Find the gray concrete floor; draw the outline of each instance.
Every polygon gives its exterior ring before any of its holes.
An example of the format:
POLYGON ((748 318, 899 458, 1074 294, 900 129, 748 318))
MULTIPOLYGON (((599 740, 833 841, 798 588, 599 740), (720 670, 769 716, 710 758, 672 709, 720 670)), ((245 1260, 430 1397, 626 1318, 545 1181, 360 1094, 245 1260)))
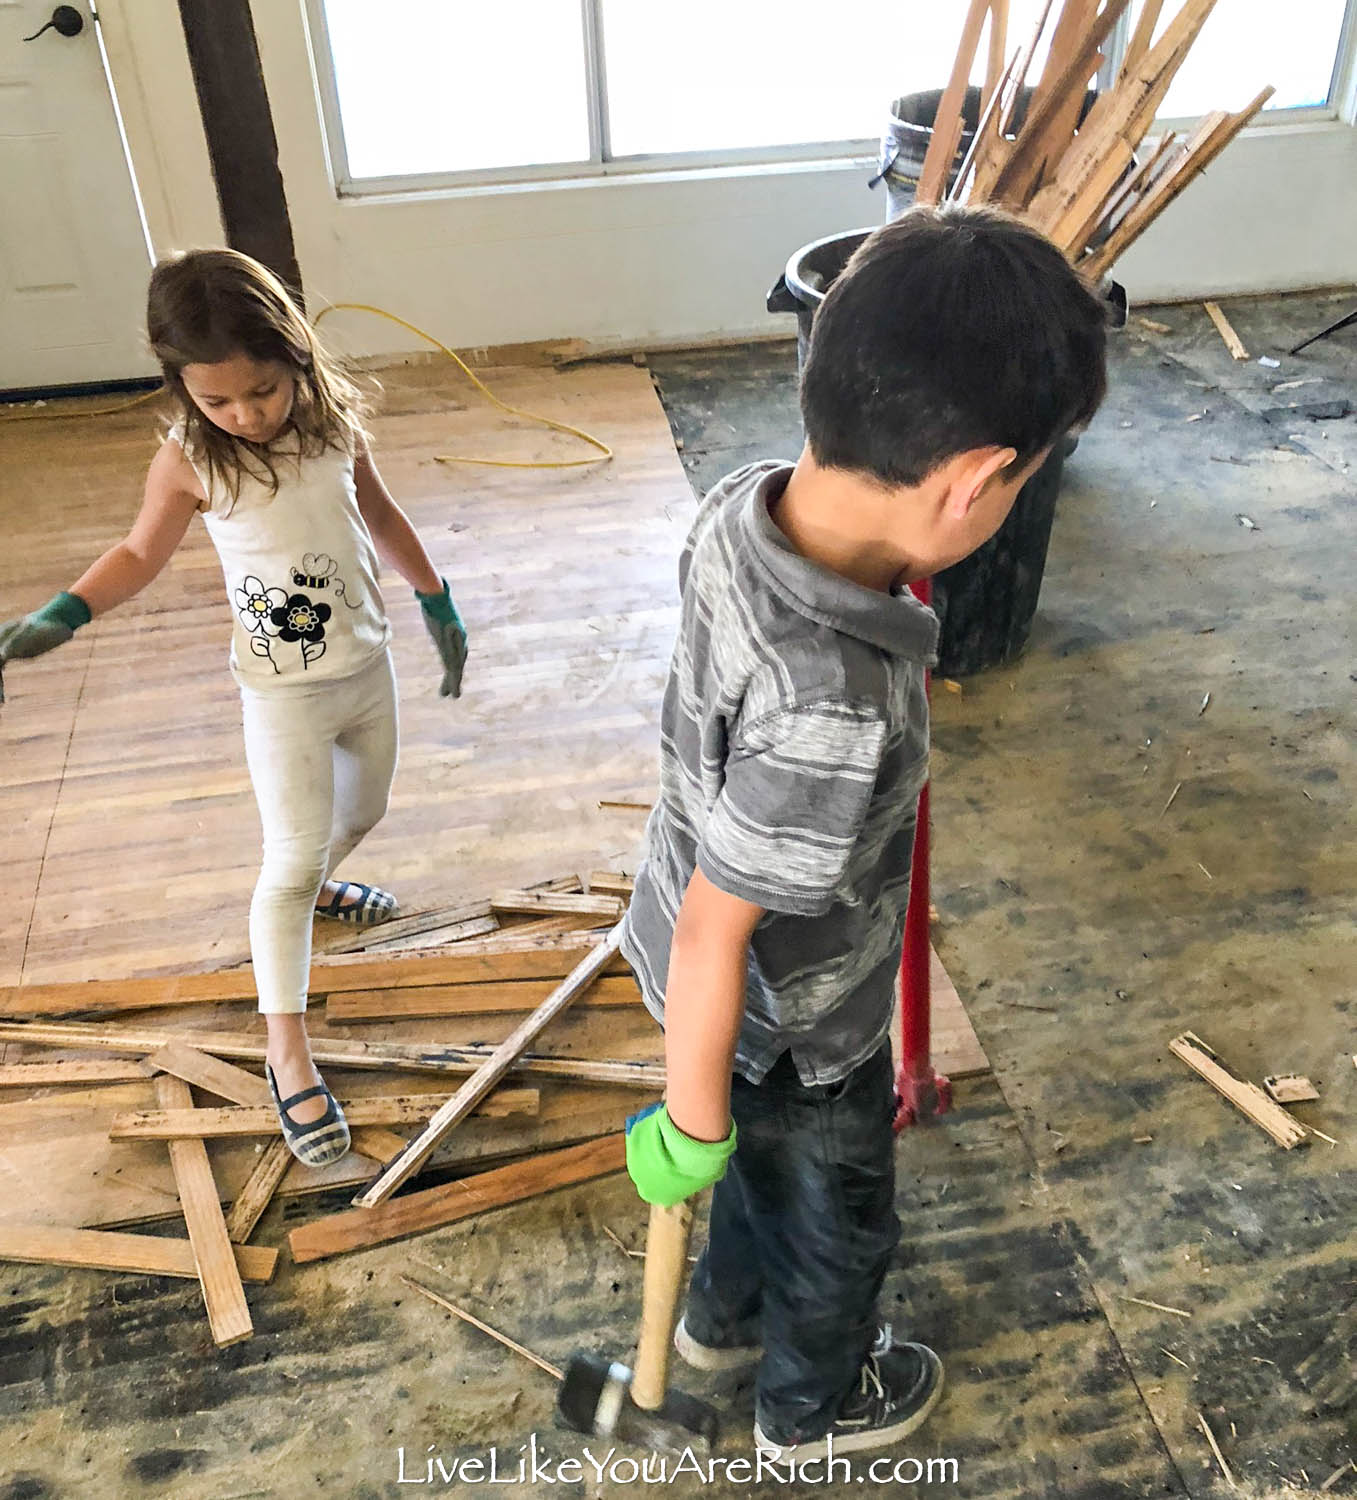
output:
MULTIPOLYGON (((1354 894, 1353 554, 1357 524, 1351 465, 1357 421, 1264 416, 1270 406, 1354 396, 1357 329, 1294 359, 1278 351, 1342 312, 1353 298, 1293 297, 1225 305, 1251 352, 1280 357, 1280 369, 1231 363, 1199 307, 1154 310, 1170 335, 1132 327, 1116 341, 1110 401, 1068 465, 1036 627, 1022 659, 935 694, 934 874, 939 946, 996 1069, 957 1088, 953 1113, 900 1139, 898 1200, 905 1233, 885 1291, 886 1317, 940 1349, 950 1394, 903 1456, 957 1460, 956 1477, 916 1488, 976 1500, 1231 1495, 1197 1422, 1205 1415, 1245 1496, 1357 1495, 1353 1370, 1357 1263, 1353 1040, 1354 894), (1339 1141, 1283 1152, 1168 1053, 1169 1038, 1190 1027, 1245 1076, 1304 1071, 1323 1093, 1295 1114, 1339 1141)), ((218 1354, 209 1346, 195 1286, 5 1266, 0 1281, 0 1500, 119 1495, 236 1500, 320 1492, 361 1500, 410 1493, 475 1493, 467 1482, 400 1485, 397 1450, 404 1445, 408 1477, 498 1448, 502 1470, 532 1441, 551 1459, 581 1457, 581 1442, 551 1427, 552 1382, 405 1289, 400 1272, 421 1276, 557 1362, 577 1346, 620 1352, 640 1305, 638 1269, 602 1231, 640 1243, 643 1213, 623 1177, 398 1245, 280 1273, 250 1341, 218 1354)), ((788 346, 762 345, 652 360, 688 468, 699 488, 744 459, 797 451, 793 356, 788 346)), ((719 1402, 727 1416, 723 1458, 748 1453, 749 1384, 681 1374, 682 1384, 719 1402)), ((705 1484, 690 1475, 666 1487, 674 1496, 823 1493, 823 1485, 705 1484)), ((587 1464, 576 1481, 514 1485, 511 1494, 620 1495, 647 1487, 595 1479, 587 1464)), ((316 1212, 315 1203, 273 1209, 259 1239, 276 1244, 290 1214, 316 1212)), ((909 1484, 866 1484, 861 1493, 910 1493, 909 1484)))

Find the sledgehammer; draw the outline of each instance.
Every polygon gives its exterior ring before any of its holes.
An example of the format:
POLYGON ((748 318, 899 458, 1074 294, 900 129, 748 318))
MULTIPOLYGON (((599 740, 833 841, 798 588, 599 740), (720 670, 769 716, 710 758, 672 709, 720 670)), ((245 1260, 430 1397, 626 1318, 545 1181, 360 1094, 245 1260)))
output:
POLYGON ((710 1405, 680 1391, 665 1389, 679 1296, 686 1269, 692 1219, 691 1205, 685 1202, 671 1207, 651 1206, 644 1273, 642 1313, 634 1371, 619 1363, 581 1352, 571 1356, 558 1391, 557 1411, 564 1424, 587 1435, 617 1438, 649 1449, 681 1453, 687 1448, 704 1455, 710 1452, 717 1430, 717 1414, 710 1405))

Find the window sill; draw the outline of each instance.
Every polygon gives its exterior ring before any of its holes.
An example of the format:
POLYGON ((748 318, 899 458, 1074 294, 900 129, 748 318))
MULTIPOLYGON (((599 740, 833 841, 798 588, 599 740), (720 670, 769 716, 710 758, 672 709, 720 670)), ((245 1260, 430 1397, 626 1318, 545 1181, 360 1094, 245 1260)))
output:
MULTIPOLYGON (((611 164, 601 171, 548 173, 539 176, 475 181, 439 179, 367 179, 371 185, 339 184, 335 196, 345 206, 385 206, 455 200, 512 198, 545 192, 574 194, 582 190, 611 191, 623 186, 661 186, 817 174, 871 173, 877 162, 876 148, 864 149, 855 143, 852 151, 837 155, 796 155, 759 161, 656 166, 643 162, 611 164)), ((1319 117, 1294 117, 1248 127, 1239 137, 1240 141, 1310 137, 1352 140, 1357 127, 1329 114, 1319 117)), ((1197 124, 1195 118, 1157 120, 1149 133, 1153 137, 1168 129, 1184 130, 1197 124)))

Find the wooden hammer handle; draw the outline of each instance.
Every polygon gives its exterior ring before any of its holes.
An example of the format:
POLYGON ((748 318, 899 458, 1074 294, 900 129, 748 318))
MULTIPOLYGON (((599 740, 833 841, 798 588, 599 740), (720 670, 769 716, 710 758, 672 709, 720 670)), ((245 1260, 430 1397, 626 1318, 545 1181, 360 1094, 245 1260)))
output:
POLYGON ((687 1257, 692 1225, 692 1206, 688 1201, 670 1207, 651 1205, 644 1273, 641 1323, 630 1395, 639 1408, 650 1411, 659 1409, 665 1398, 672 1340, 680 1294, 687 1271, 687 1257))

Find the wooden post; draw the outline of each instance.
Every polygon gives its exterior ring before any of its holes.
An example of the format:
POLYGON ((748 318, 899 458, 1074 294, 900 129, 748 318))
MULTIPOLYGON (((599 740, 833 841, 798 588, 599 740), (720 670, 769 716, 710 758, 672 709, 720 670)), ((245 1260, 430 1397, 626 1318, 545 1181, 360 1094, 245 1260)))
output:
POLYGON ((279 162, 277 141, 248 0, 177 0, 228 245, 264 263, 287 284, 300 303, 303 291, 279 162))

